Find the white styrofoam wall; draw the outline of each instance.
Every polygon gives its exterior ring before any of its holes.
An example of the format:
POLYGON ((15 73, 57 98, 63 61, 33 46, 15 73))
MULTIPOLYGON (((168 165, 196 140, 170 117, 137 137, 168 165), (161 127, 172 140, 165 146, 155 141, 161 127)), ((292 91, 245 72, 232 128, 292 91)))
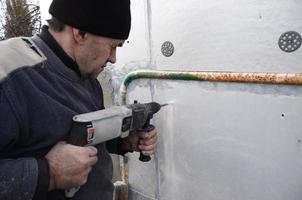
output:
MULTIPOLYGON (((188 200, 193 199, 220 200, 285 200, 298 200, 302 198, 302 172, 301 129, 302 111, 301 86, 296 86, 195 82, 154 80, 150 82, 142 80, 132 82, 128 91, 128 104, 135 99, 144 102, 154 100, 162 103, 174 101, 173 105, 163 108, 153 120, 159 131, 158 152, 150 163, 142 163, 137 160, 138 154, 130 155, 129 167, 130 199, 188 200)), ((134 53, 141 51, 140 47, 146 45, 150 47, 149 68, 163 70, 231 71, 236 72, 261 72, 302 73, 302 48, 292 53, 285 53, 279 49, 278 40, 281 34, 287 31, 296 31, 302 34, 302 2, 298 0, 215 0, 189 0, 185 1, 175 0, 145 0, 147 16, 145 24, 149 42, 131 47, 130 53, 122 52, 124 57, 135 63, 131 58, 134 53), (175 52, 171 57, 164 57, 161 52, 161 45, 166 41, 170 41, 174 44, 175 52)), ((132 0, 132 6, 140 5, 142 1, 132 0)), ((130 35, 130 40, 134 40, 138 37, 130 35)), ((135 34, 137 30, 133 28, 131 34, 135 34)), ((137 69, 146 67, 137 65, 137 69)), ((137 16, 133 14, 134 22, 137 16)))
POLYGON ((298 0, 268 0, 264 1, 258 0, 218 0, 214 1, 208 0, 190 0, 185 2, 176 0, 159 1, 153 0, 151 4, 152 12, 152 36, 154 44, 154 50, 156 66, 160 68, 171 69, 178 68, 192 70, 256 71, 283 72, 301 72, 301 62, 302 50, 290 54, 284 53, 278 48, 278 39, 283 32, 294 30, 302 33, 302 13, 301 15, 302 3, 298 0), (160 50, 161 44, 167 40, 171 41, 175 46, 175 53, 173 57, 169 59, 162 56, 160 50))

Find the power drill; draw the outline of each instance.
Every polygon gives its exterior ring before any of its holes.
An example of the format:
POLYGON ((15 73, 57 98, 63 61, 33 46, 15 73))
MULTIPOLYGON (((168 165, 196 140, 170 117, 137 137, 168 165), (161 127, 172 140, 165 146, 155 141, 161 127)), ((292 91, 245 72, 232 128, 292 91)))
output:
MULTIPOLYGON (((142 104, 136 102, 133 104, 122 106, 114 106, 110 108, 93 112, 77 115, 73 117, 73 124, 70 132, 70 136, 67 142, 71 144, 81 146, 94 145, 119 137, 123 138, 128 136, 131 132, 132 133, 139 131, 149 132, 153 130, 154 126, 149 123, 154 114, 158 112, 160 108, 168 104, 161 105, 157 102, 153 102, 142 104)), ((146 156, 141 153, 140 154, 139 160, 146 162, 152 158, 150 156, 146 156)))
MULTIPOLYGON (((154 102, 140 104, 136 102, 133 104, 122 106, 114 106, 110 108, 93 112, 77 115, 73 117, 73 123, 72 127, 70 131, 70 135, 67 141, 70 144, 81 146, 94 145, 119 137, 123 138, 128 136, 130 134, 139 131, 149 132, 153 130, 154 126, 149 123, 154 114, 158 112, 160 108, 168 104, 159 105, 161 104, 154 102)), ((68 198, 72 198, 76 192, 81 188, 77 187, 65 190, 65 196, 68 198)), ((139 159, 144 162, 148 162, 152 158, 149 156, 144 156, 141 151, 139 159)))

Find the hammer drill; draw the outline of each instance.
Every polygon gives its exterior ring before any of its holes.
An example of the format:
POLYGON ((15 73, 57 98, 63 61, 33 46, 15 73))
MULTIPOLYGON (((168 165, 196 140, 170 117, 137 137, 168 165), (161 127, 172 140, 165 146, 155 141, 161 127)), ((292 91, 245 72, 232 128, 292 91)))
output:
MULTIPOLYGON (((71 144, 81 146, 90 145, 94 145, 119 137, 123 138, 128 136, 130 132, 131 133, 138 131, 142 131, 149 132, 153 130, 154 126, 149 123, 154 114, 158 112, 162 106, 168 105, 167 104, 161 105, 155 102, 151 102, 143 104, 136 103, 132 104, 123 106, 114 106, 108 109, 101 110, 84 114, 77 115, 73 117, 73 125, 71 130, 69 139, 67 142, 71 144)), ((141 152, 139 159, 144 162, 151 160, 150 156, 144 156, 141 152)))

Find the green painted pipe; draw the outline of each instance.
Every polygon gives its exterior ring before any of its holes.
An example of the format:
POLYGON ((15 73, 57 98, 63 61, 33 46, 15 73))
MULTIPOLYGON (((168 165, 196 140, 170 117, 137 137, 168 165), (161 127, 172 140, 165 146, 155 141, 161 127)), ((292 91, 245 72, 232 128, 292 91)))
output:
POLYGON ((166 71, 144 70, 140 70, 138 71, 134 71, 126 75, 120 88, 120 105, 124 105, 126 102, 126 98, 127 88, 132 81, 136 79, 161 79, 174 80, 197 81, 204 81, 227 82, 249 83, 266 84, 279 84, 298 85, 302 85, 302 74, 275 73, 257 73, 253 72, 249 73, 233 72, 217 72, 195 71, 166 71))

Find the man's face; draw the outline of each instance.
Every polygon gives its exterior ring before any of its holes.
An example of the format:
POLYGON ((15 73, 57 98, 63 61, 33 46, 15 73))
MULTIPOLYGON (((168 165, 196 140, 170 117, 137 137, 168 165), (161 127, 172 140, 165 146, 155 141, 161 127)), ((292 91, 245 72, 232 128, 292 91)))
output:
POLYGON ((96 78, 103 70, 107 62, 116 63, 116 48, 122 46, 125 40, 120 40, 94 35, 89 33, 85 33, 85 40, 77 46, 74 56, 75 60, 79 66, 80 74, 81 72, 82 77, 87 78, 96 78))

